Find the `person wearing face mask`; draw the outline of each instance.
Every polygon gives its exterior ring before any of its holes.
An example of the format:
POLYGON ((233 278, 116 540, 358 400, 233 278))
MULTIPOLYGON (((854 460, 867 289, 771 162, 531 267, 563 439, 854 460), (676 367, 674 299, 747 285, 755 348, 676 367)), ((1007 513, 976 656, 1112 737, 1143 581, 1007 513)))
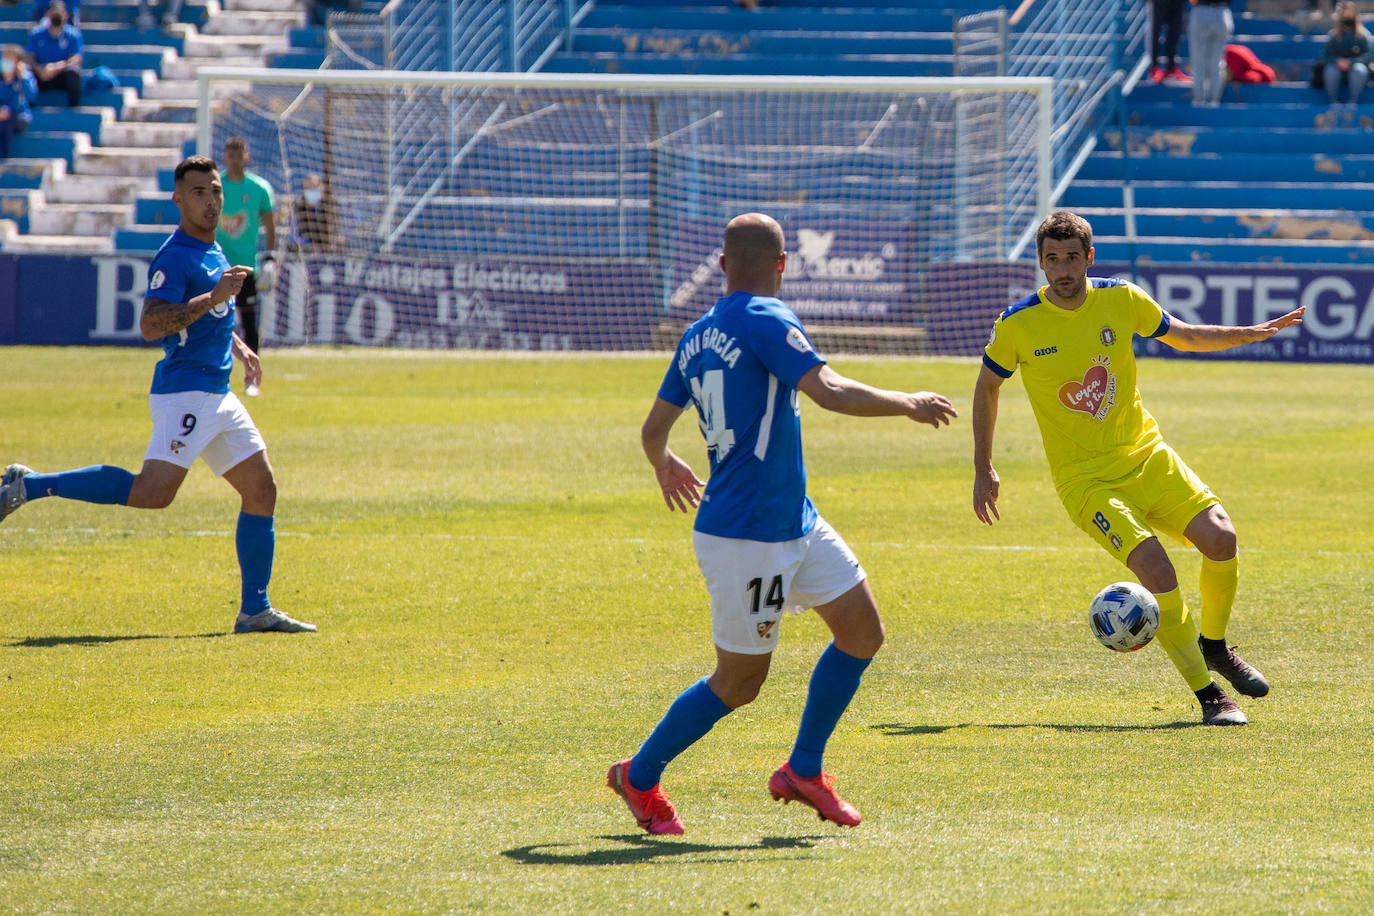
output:
POLYGON ((296 247, 303 252, 324 252, 338 250, 339 211, 333 196, 326 189, 322 178, 319 174, 313 173, 306 177, 301 194, 294 203, 295 230, 292 237, 296 247))
POLYGON ((82 34, 76 27, 67 24, 67 7, 61 0, 55 0, 48 8, 46 20, 30 33, 26 47, 27 61, 35 73, 39 90, 60 89, 66 91, 69 107, 80 106, 82 87, 81 65, 83 46, 82 34))
POLYGON ((9 158, 13 138, 23 133, 32 121, 30 105, 37 93, 37 84, 32 74, 25 65, 23 59, 23 49, 14 45, 7 45, 0 56, 0 160, 9 158))
POLYGON ((1321 60, 1324 66, 1324 86, 1331 104, 1339 104, 1341 86, 1349 87, 1349 103, 1353 106, 1358 103, 1360 96, 1370 77, 1371 49, 1371 35, 1361 24, 1357 5, 1347 0, 1338 4, 1335 11, 1336 26, 1328 35, 1321 60))

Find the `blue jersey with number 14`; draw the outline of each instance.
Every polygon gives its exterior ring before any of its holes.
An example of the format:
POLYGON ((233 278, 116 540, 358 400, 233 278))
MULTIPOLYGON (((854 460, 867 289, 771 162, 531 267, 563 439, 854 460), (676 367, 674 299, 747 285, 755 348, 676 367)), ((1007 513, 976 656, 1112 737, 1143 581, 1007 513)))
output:
POLYGON ((796 539, 809 533, 816 521, 816 511, 806 494, 806 475, 803 461, 797 383, 807 371, 824 362, 814 351, 796 315, 778 299, 737 292, 723 298, 685 332, 659 391, 659 397, 682 408, 694 402, 708 450, 712 471, 693 527, 701 532, 722 537, 774 542, 796 539))
MULTIPOLYGON (((164 358, 156 365, 151 390, 153 394, 198 391, 223 394, 228 392, 232 365, 232 337, 235 324, 234 303, 234 298, 217 305, 181 331, 163 338, 164 358)), ((212 290, 229 265, 218 243, 203 242, 177 229, 162 246, 149 265, 147 297, 161 299, 173 303, 183 303, 212 290)))

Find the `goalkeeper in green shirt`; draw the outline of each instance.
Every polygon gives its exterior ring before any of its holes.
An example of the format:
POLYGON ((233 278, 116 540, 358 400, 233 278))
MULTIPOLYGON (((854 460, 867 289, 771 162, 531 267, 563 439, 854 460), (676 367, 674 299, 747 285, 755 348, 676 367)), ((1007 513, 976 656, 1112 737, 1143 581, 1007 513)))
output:
MULTIPOLYGON (((275 270, 276 236, 273 193, 269 184, 259 176, 246 170, 249 154, 244 139, 235 136, 225 143, 222 180, 224 197, 216 238, 230 264, 253 267, 254 272, 245 279, 236 304, 242 320, 244 341, 255 354, 259 351, 258 306, 259 285, 264 290, 269 289, 275 270), (265 234, 265 252, 259 257, 258 248, 260 232, 265 234)), ((257 384, 247 384, 245 395, 256 396, 259 392, 257 384)))

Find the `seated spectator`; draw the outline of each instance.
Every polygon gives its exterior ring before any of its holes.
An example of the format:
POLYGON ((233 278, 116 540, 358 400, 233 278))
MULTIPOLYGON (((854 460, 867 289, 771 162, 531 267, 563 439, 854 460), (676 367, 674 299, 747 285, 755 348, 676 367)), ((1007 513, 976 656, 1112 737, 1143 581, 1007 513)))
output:
POLYGON ((339 232, 340 212, 331 192, 325 187, 322 177, 318 174, 312 173, 305 179, 302 192, 293 205, 294 224, 292 237, 293 247, 304 253, 318 253, 338 250, 340 241, 339 232))
POLYGON ((80 106, 82 86, 81 64, 83 45, 81 33, 76 27, 66 24, 67 12, 63 0, 54 0, 48 9, 46 23, 38 26, 29 35, 27 45, 27 62, 34 72, 39 90, 62 89, 66 91, 70 108, 80 106))
MULTIPOLYGON (((32 13, 32 18, 35 24, 45 17, 53 0, 35 0, 32 13)), ((78 28, 80 27, 80 0, 67 0, 66 5, 71 23, 78 28)))
MULTIPOLYGON (((158 24, 154 9, 158 4, 157 0, 139 0, 139 11, 136 23, 138 29, 144 31, 150 31, 158 24)), ((179 21, 184 0, 167 0, 161 19, 162 26, 165 28, 179 21)))
POLYGON ((1357 5, 1349 0, 1344 0, 1335 7, 1336 27, 1329 32, 1322 56, 1324 87, 1332 105, 1338 104, 1341 86, 1348 86, 1350 105, 1356 104, 1370 77, 1371 37, 1360 21, 1357 5))
POLYGON ((358 13, 362 12, 362 0, 303 0, 306 16, 306 25, 323 27, 326 23, 327 14, 330 9, 358 13))
POLYGON ((23 133, 32 121, 31 104, 37 93, 36 81, 23 60, 23 49, 15 45, 7 45, 0 54, 0 160, 10 158, 12 139, 23 133))

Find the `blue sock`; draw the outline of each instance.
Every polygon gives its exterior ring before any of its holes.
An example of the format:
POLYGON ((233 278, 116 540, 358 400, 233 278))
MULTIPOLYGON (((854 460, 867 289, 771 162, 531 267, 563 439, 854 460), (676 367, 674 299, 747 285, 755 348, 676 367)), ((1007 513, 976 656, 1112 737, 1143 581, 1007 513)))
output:
POLYGON ((133 474, 121 468, 108 465, 97 465, 58 473, 44 474, 36 473, 25 475, 25 490, 29 500, 52 496, 98 504, 115 505, 127 505, 134 478, 133 474))
POLYGON ((629 781, 632 787, 644 791, 659 783, 664 769, 668 763, 711 730, 715 723, 732 710, 715 695, 703 678, 681 693, 630 762, 629 781))
POLYGON ((822 654, 812 674, 797 739, 788 762, 795 773, 802 778, 814 778, 820 774, 826 743, 852 699, 871 660, 854 657, 836 648, 832 642, 822 654))
POLYGON ((266 610, 271 606, 266 589, 271 579, 275 542, 274 517, 240 513, 236 533, 236 548, 242 576, 242 595, 241 612, 250 616, 266 610))

